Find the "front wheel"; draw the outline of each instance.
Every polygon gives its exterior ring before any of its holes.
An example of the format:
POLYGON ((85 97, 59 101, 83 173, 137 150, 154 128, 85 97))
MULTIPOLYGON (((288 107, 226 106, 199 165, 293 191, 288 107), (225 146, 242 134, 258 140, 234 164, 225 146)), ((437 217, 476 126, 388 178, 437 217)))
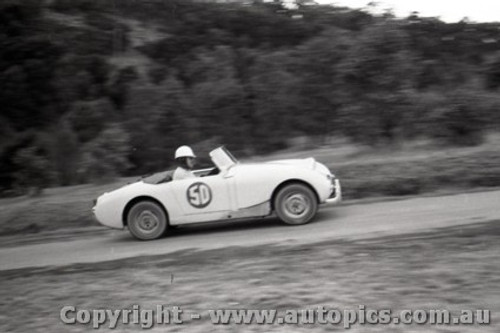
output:
POLYGON ((315 216, 318 208, 318 204, 314 192, 308 187, 302 184, 290 184, 282 188, 275 197, 274 204, 276 213, 282 221, 288 224, 295 225, 306 224, 315 216))
POLYGON ((141 240, 151 240, 159 238, 165 234, 168 226, 166 214, 161 206, 155 202, 146 200, 136 203, 129 211, 127 217, 127 222, 130 233, 135 237, 141 240))

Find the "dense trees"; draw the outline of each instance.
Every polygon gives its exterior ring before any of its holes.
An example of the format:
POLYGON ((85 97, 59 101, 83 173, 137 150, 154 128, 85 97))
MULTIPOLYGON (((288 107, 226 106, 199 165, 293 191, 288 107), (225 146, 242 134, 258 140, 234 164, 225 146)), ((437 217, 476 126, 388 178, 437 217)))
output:
POLYGON ((262 153, 285 147, 292 137, 305 136, 320 140, 333 136, 344 136, 356 141, 373 144, 388 144, 411 137, 424 136, 455 144, 477 144, 485 131, 497 129, 500 123, 498 90, 500 86, 499 24, 447 23, 431 18, 421 18, 415 14, 406 19, 396 19, 389 15, 377 17, 359 10, 313 5, 301 1, 296 9, 289 9, 278 1, 268 3, 257 1, 252 5, 189 2, 185 0, 134 1, 56 0, 7 0, 0 5, 0 191, 79 183, 121 175, 148 172, 168 167, 174 150, 180 144, 193 144, 202 155, 216 144, 225 144, 240 154, 262 153))

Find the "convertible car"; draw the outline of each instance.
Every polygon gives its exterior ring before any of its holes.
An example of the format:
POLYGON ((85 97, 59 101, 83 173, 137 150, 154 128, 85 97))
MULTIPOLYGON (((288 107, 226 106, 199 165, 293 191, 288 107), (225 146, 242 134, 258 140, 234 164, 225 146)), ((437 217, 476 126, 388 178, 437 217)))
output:
POLYGON ((161 237, 168 231, 169 227, 204 222, 270 216, 273 212, 285 223, 293 225, 305 224, 312 220, 317 212, 319 204, 335 204, 341 202, 341 187, 339 181, 326 166, 318 162, 313 158, 274 161, 261 163, 239 163, 225 147, 220 147, 210 152, 214 168, 195 170, 196 178, 179 180, 172 180, 173 171, 161 172, 141 179, 116 190, 102 194, 94 201, 93 212, 99 222, 108 227, 122 229, 127 226, 133 236, 141 240, 149 240, 161 237))

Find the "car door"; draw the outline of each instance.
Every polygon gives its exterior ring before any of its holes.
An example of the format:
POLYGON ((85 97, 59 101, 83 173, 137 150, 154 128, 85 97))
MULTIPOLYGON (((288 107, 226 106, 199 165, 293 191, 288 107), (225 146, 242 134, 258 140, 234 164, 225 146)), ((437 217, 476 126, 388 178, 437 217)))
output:
POLYGON ((199 222, 223 219, 228 217, 230 211, 233 205, 232 198, 230 194, 232 183, 230 178, 225 178, 220 174, 216 175, 179 180, 175 180, 170 183, 170 187, 174 195, 177 204, 181 209, 183 213, 179 220, 179 224, 194 222, 199 222))

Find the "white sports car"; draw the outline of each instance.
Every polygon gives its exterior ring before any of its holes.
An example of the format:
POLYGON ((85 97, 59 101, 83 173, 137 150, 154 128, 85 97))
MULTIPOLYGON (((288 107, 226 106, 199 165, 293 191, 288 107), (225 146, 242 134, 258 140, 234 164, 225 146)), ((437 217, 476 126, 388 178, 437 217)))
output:
POLYGON ((316 162, 313 158, 275 161, 262 163, 239 163, 225 147, 220 147, 209 153, 215 167, 209 169, 195 170, 196 178, 172 181, 173 170, 155 174, 113 191, 105 193, 95 200, 93 210, 95 216, 100 223, 108 227, 122 229, 126 226, 133 236, 144 241, 158 238, 165 234, 170 226, 186 225, 186 224, 234 219, 268 216, 274 212, 285 223, 295 225, 308 223, 315 215, 319 204, 335 204, 341 202, 341 187, 339 181, 324 164, 316 162))

